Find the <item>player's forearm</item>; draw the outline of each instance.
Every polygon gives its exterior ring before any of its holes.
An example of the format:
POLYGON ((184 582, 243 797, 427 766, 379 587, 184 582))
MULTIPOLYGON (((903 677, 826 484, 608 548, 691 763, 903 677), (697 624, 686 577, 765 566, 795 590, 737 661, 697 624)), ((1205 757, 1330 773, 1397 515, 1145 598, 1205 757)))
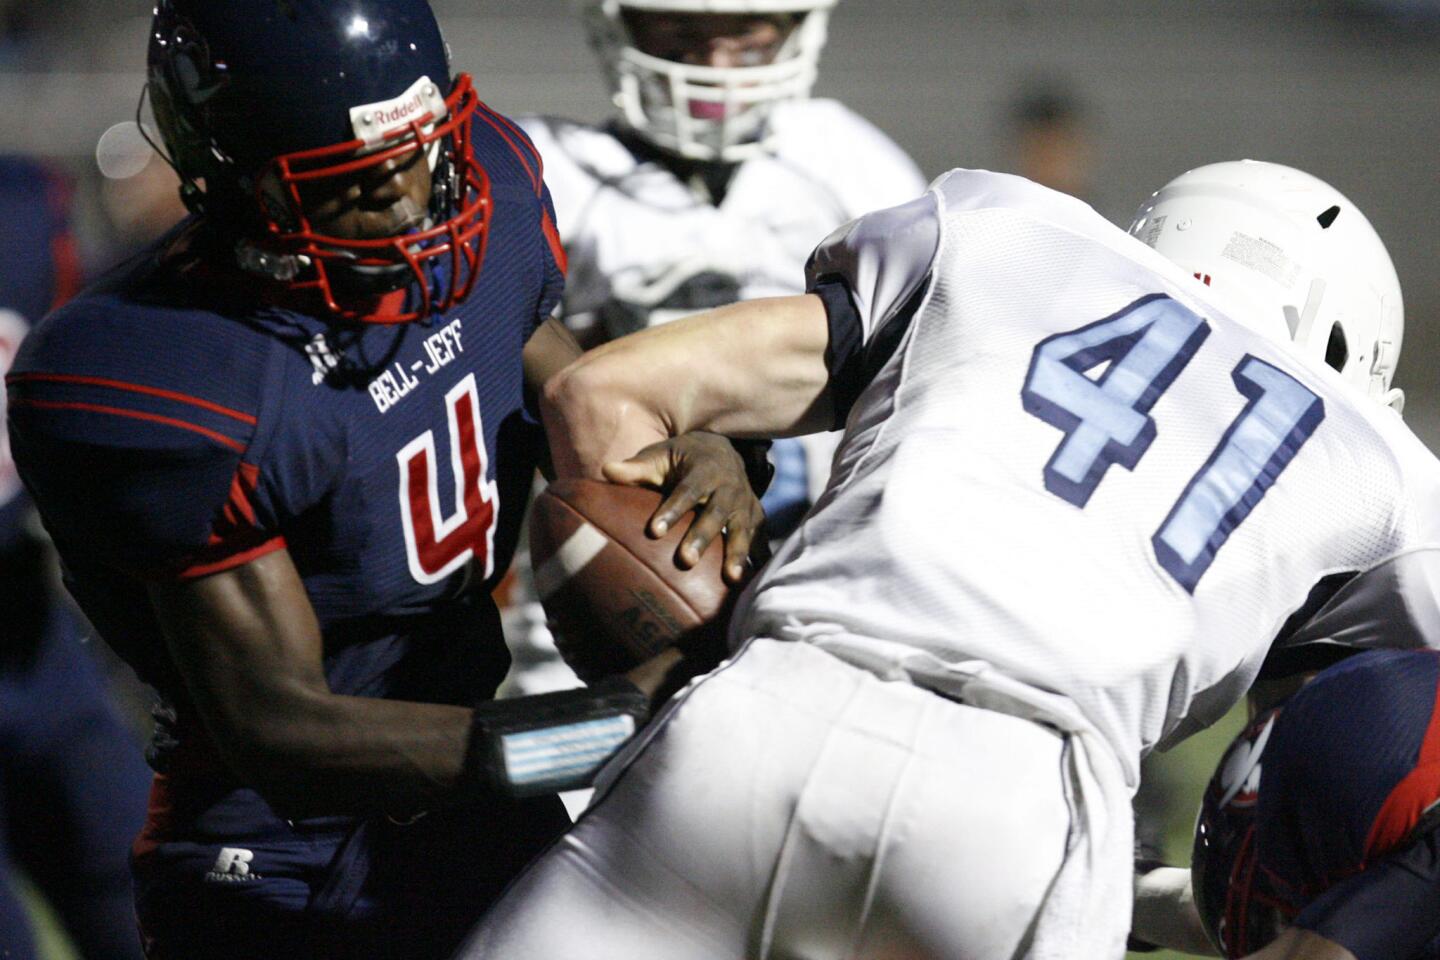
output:
POLYGON ((630 679, 610 676, 582 689, 478 704, 474 709, 320 694, 304 706, 289 703, 282 722, 269 723, 248 739, 230 741, 230 756, 239 758, 250 782, 285 815, 387 812, 405 814, 485 797, 517 799, 589 786, 593 775, 648 718, 650 697, 674 668, 674 658, 634 671, 630 679))
POLYGON ((650 443, 697 429, 744 437, 786 436, 828 427, 828 371, 824 362, 829 330, 820 299, 809 295, 736 304, 622 338, 588 353, 548 382, 542 407, 559 474, 599 477, 603 463, 626 458, 650 443))
MULTIPOLYGON (((463 707, 333 694, 323 669, 323 638, 288 550, 278 550, 227 571, 192 580, 150 583, 150 594, 176 666, 222 760, 239 779, 258 790, 286 815, 414 811, 489 793, 532 796, 537 790, 534 775, 523 783, 498 746, 503 736, 528 734, 545 772, 550 742, 568 743, 563 736, 544 738, 557 725, 603 721, 582 729, 584 742, 593 754, 632 731, 649 708, 643 695, 630 686, 620 690, 591 688, 570 697, 550 695, 463 707)), ((554 765, 574 770, 573 757, 556 757, 554 765)), ((529 751, 527 774, 534 774, 536 752, 529 751)))
POLYGON ((246 727, 217 731, 220 750, 237 774, 286 815, 401 813, 459 801, 464 791, 471 711, 460 707, 343 696, 319 690, 265 706, 257 705, 269 718, 246 727))
POLYGON ((1131 934, 1147 943, 1197 955, 1212 956, 1216 955, 1206 935, 1193 899, 1188 868, 1160 867, 1136 876, 1131 934))

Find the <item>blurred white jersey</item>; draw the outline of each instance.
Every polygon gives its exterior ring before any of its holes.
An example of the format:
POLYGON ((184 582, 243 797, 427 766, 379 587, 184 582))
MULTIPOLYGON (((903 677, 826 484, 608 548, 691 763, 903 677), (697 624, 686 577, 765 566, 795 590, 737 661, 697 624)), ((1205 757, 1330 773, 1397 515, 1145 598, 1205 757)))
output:
POLYGON ((1211 722, 1242 696, 1274 643, 1329 641, 1365 645, 1436 645, 1440 627, 1434 584, 1440 581, 1440 465, 1397 415, 1354 392, 1336 375, 1311 369, 1281 343, 1231 320, 1207 300, 1205 287, 1077 201, 1012 176, 957 170, 940 177, 920 200, 860 219, 830 236, 810 261, 810 285, 827 301, 834 345, 854 344, 832 385, 841 406, 854 399, 830 484, 804 523, 743 599, 733 634, 808 641, 857 666, 958 698, 1098 734, 1115 753, 1132 788, 1142 752, 1211 722))
POLYGON ((857 216, 911 199, 926 188, 922 175, 907 155, 881 132, 841 104, 827 100, 807 100, 779 105, 770 118, 774 149, 738 165, 718 205, 702 183, 682 180, 665 165, 636 155, 611 129, 542 117, 519 119, 541 154, 569 264, 563 311, 568 326, 581 331, 599 323, 607 339, 699 310, 747 299, 801 293, 807 256, 830 231, 857 216))

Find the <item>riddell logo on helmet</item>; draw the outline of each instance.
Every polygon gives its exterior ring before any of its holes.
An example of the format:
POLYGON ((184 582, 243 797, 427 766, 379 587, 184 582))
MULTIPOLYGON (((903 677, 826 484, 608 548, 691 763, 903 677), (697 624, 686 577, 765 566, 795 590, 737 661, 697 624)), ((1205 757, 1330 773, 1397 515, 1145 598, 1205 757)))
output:
POLYGON ((414 121, 428 113, 430 124, 440 122, 447 114, 446 103, 439 90, 426 76, 422 76, 400 95, 394 98, 350 108, 351 124, 357 135, 373 146, 398 132, 397 128, 414 121))
POLYGON ((374 123, 387 126, 400 123, 423 109, 423 100, 417 93, 409 100, 391 109, 379 109, 374 114, 374 123))

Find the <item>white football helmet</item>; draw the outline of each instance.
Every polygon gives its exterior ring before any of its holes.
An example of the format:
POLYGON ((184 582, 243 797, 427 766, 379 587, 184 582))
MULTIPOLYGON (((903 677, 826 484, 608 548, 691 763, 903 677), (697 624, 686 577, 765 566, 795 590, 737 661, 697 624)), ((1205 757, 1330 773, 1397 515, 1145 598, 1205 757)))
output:
POLYGON ((1398 411, 1403 405, 1403 391, 1389 387, 1402 346, 1403 306, 1399 282, 1386 249, 1369 221, 1344 195, 1314 176, 1279 164, 1246 160, 1212 164, 1188 171, 1161 188, 1142 205, 1127 231, 1194 275, 1233 309, 1234 317, 1278 339, 1289 339, 1310 362, 1329 365, 1368 395, 1398 411))
POLYGON ((817 76, 819 56, 827 37, 828 14, 838 0, 578 0, 592 44, 603 63, 615 102, 628 126, 661 148, 695 160, 739 162, 765 148, 767 116, 777 102, 807 98, 817 76), (624 10, 696 14, 795 14, 800 20, 772 62, 766 65, 721 67, 687 64, 646 54, 636 46, 622 16, 624 10))

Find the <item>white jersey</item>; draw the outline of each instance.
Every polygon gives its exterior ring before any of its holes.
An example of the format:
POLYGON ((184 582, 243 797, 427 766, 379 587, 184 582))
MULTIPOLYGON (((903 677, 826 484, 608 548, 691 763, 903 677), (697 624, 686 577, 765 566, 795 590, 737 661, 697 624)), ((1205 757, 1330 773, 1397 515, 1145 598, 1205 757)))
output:
POLYGON ((769 121, 774 149, 739 164, 719 204, 713 203, 702 184, 682 181, 668 167, 637 155, 609 129, 542 117, 519 119, 541 154, 569 264, 563 311, 567 324, 582 331, 598 323, 609 338, 689 313, 742 300, 803 292, 805 258, 830 231, 857 216, 911 199, 926 188, 922 175, 907 155, 881 132, 841 104, 827 99, 778 104, 769 121))
POLYGON ((1394 413, 1362 397, 1329 370, 1314 371, 1285 345, 1231 320, 1207 300, 1205 287, 1077 201, 1009 175, 957 170, 942 176, 921 199, 861 219, 834 233, 814 254, 809 283, 826 301, 839 360, 831 390, 850 413, 830 484, 806 520, 745 597, 733 625, 737 636, 805 640, 859 666, 971 702, 1003 706, 1099 737, 1113 749, 1133 787, 1143 751, 1211 722, 1242 696, 1273 644, 1327 640, 1362 645, 1438 645, 1440 614, 1433 585, 1440 580, 1440 464, 1394 413))
MULTIPOLYGON (((563 320, 589 345, 702 310, 750 299, 802 293, 807 256, 828 233, 853 218, 909 200, 925 189, 925 180, 913 161, 882 132, 836 100, 808 99, 777 104, 768 121, 771 149, 739 163, 718 205, 702 182, 681 180, 668 166, 637 155, 610 129, 543 117, 520 118, 541 155, 569 265, 562 310, 563 320)), ((818 434, 777 450, 777 477, 766 505, 773 518, 792 504, 803 509, 823 488, 837 437, 818 434)))
MULTIPOLYGON (((612 129, 537 115, 518 119, 540 153, 568 262, 566 290, 560 309, 562 320, 590 346, 641 328, 743 299, 796 294, 804 290, 806 257, 828 233, 856 216, 910 199, 925 190, 925 181, 913 161, 882 132, 836 101, 813 99, 777 105, 771 116, 772 148, 739 164, 720 203, 714 203, 702 183, 682 180, 667 166, 634 153, 612 129)), ((523 562, 514 604, 503 613, 517 667, 506 691, 531 693, 579 684, 558 658, 523 562)), ((775 531, 793 524, 824 487, 838 434, 821 434, 777 444, 771 453, 777 471, 764 503, 775 531)))

